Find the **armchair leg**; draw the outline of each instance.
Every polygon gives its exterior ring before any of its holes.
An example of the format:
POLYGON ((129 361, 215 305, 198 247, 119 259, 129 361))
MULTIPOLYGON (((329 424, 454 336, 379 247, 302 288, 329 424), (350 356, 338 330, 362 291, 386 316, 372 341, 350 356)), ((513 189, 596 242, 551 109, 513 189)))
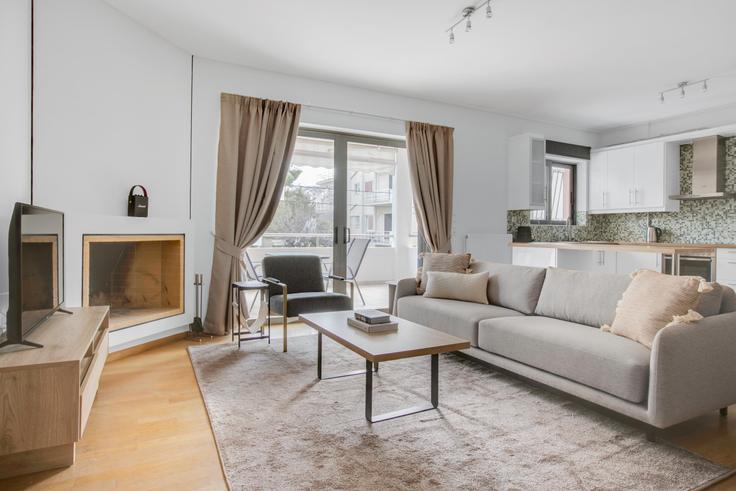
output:
POLYGON ((365 300, 364 298, 358 282, 356 281, 358 280, 354 280, 355 285, 358 291, 359 295, 361 299, 362 304, 365 305, 365 300))
POLYGON ((719 410, 720 414, 720 416, 725 418, 726 417, 728 416, 728 407, 724 407, 719 410))
POLYGON ((286 310, 284 307, 284 318, 283 322, 284 326, 284 353, 286 353, 287 347, 286 325, 287 321, 286 314, 286 310))

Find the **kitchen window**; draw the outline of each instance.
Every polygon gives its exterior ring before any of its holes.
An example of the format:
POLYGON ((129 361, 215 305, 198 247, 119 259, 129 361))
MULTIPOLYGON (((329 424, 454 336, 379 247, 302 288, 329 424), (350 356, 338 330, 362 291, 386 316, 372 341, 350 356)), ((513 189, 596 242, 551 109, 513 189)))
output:
POLYGON ((575 220, 576 166, 571 164, 547 160, 546 165, 545 192, 545 208, 541 210, 531 210, 531 224, 546 224, 559 225, 574 224, 575 220))

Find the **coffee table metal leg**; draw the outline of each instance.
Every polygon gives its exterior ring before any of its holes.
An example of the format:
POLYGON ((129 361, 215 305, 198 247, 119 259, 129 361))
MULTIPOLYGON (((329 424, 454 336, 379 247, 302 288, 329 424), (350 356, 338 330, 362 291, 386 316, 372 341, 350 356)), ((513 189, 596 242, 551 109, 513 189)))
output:
POLYGON ((434 353, 431 357, 431 384, 430 403, 426 403, 375 416, 372 415, 372 372, 369 361, 366 362, 366 418, 370 423, 374 423, 435 409, 438 407, 438 381, 439 355, 434 353))
POLYGON ((438 376, 439 354, 431 354, 431 402, 433 407, 436 408, 438 407, 438 376))
POLYGON ((322 333, 318 331, 318 340, 317 363, 317 375, 318 379, 322 380, 322 333))
MULTIPOLYGON (((365 372, 361 369, 333 375, 325 376, 322 375, 322 333, 318 331, 317 362, 317 376, 319 380, 326 380, 346 377, 359 375, 363 375, 365 372)), ((376 373, 378 370, 378 364, 377 362, 372 365, 374 365, 373 369, 376 373)))
POLYGON ((366 359, 366 366, 365 370, 366 380, 365 412, 365 416, 368 421, 372 423, 372 403, 373 381, 373 371, 372 362, 366 359))

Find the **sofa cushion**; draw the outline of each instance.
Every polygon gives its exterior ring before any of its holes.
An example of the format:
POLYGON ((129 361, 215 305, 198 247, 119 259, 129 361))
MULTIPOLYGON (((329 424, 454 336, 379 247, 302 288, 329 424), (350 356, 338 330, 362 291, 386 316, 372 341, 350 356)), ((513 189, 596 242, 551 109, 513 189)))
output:
POLYGON ((707 317, 720 314, 721 310, 722 301, 724 297, 724 290, 727 288, 717 283, 712 283, 713 288, 711 291, 702 293, 694 310, 704 317, 707 317))
POLYGON ((615 318, 612 324, 602 328, 615 334, 635 340, 650 348, 658 331, 673 323, 696 321, 702 317, 698 315, 693 316, 690 311, 698 305, 703 292, 713 290, 712 286, 702 278, 694 276, 678 276, 647 270, 640 270, 633 274, 633 279, 618 305, 615 318))
POLYGON ((728 313, 736 311, 736 291, 732 288, 728 286, 723 286, 722 299, 720 310, 720 313, 728 313))
POLYGON ((430 298, 439 298, 456 300, 484 304, 488 304, 487 289, 488 277, 488 273, 468 274, 433 271, 427 272, 428 279, 423 296, 430 298))
MULTIPOLYGON (((301 293, 289 293, 287 297, 287 316, 292 317, 306 313, 352 310, 352 299, 347 295, 331 292, 303 292, 301 293)), ((272 295, 270 300, 271 308, 275 313, 281 314, 283 311, 283 295, 272 295)))
POLYGON ((534 312, 544 281, 546 269, 540 268, 514 265, 481 261, 471 263, 470 268, 472 273, 486 272, 490 275, 488 285, 488 295, 490 303, 515 310, 525 314, 530 314, 534 312))
POLYGON ((428 280, 427 273, 431 271, 463 273, 467 273, 471 259, 471 255, 466 253, 464 254, 440 253, 422 253, 422 266, 417 272, 417 294, 423 294, 428 280))
POLYGON ((397 303, 397 316, 465 339, 474 346, 478 346, 478 324, 480 320, 498 317, 523 316, 521 313, 501 307, 454 300, 430 298, 419 296, 408 296, 400 299, 397 303))
POLYGON ((555 374, 635 403, 645 402, 648 392, 650 350, 640 344, 628 339, 611 335, 585 325, 544 317, 529 316, 525 317, 491 319, 480 322, 478 344, 482 349, 545 371, 555 374))
POLYGON ((630 276, 596 272, 575 271, 555 268, 548 268, 535 313, 539 315, 596 327, 612 323, 615 317, 617 304, 631 281, 630 276))

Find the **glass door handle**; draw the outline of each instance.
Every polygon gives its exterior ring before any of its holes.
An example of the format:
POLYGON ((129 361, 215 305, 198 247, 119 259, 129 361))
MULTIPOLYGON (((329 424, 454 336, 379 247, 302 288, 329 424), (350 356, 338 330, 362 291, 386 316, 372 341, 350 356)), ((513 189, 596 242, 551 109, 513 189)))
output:
POLYGON ((333 244, 338 244, 338 228, 339 227, 335 226, 333 232, 333 244))
POLYGON ((344 243, 347 244, 351 241, 351 229, 348 227, 344 227, 344 243))

